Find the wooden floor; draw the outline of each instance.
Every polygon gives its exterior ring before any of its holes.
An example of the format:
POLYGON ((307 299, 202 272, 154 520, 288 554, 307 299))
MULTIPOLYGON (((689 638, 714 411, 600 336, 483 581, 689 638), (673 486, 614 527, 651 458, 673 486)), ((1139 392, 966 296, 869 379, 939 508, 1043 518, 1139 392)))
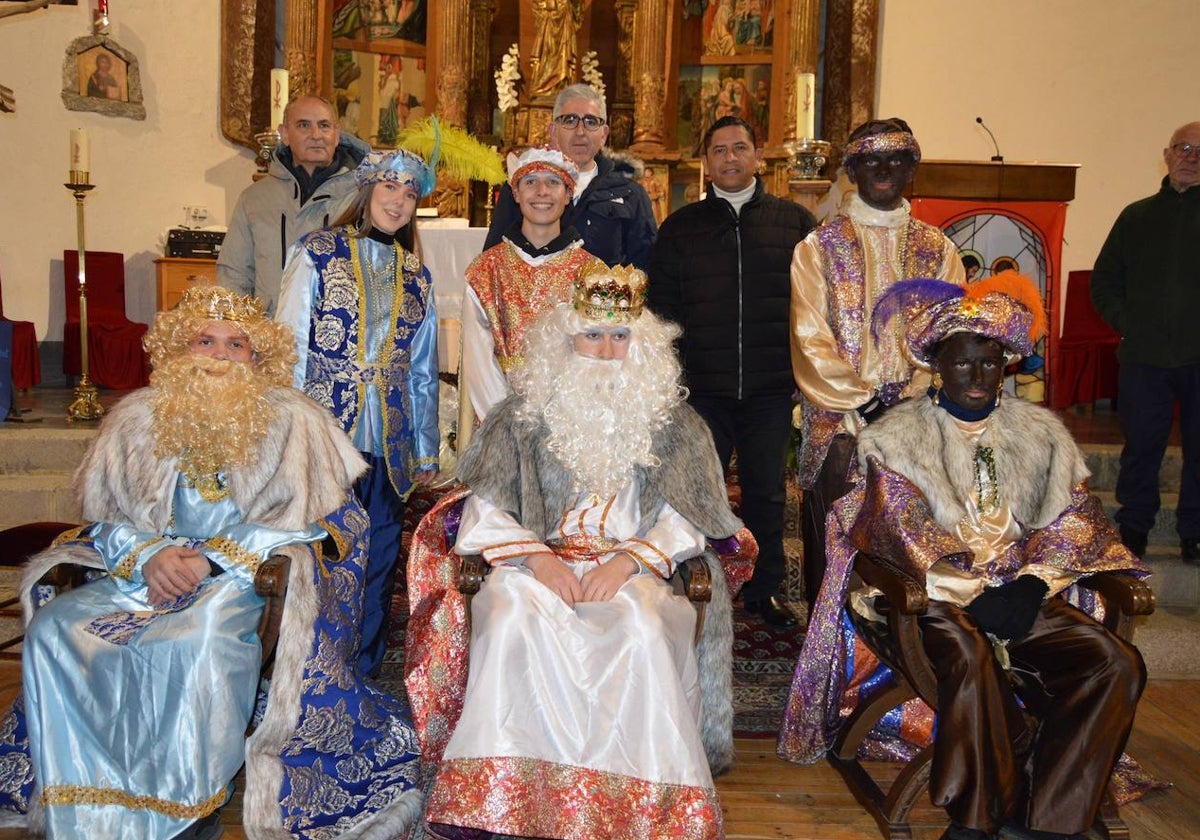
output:
MULTIPOLYGON (((773 740, 739 739, 735 767, 717 783, 726 819, 728 840, 878 840, 875 825, 844 788, 839 776, 823 762, 809 767, 793 765, 776 758, 773 740)), ((1156 681, 1149 685, 1140 705, 1129 749, 1153 775, 1173 782, 1175 786, 1122 809, 1133 840, 1183 840, 1200 837, 1200 727, 1196 727, 1200 681, 1156 681)), ((914 840, 937 840, 946 823, 940 811, 926 803, 913 810, 914 840)), ((0 660, 0 700, 5 707, 19 688, 20 671, 16 662, 0 660)), ((222 812, 225 840, 243 840, 239 795, 222 812)), ((0 828, 0 840, 14 840, 28 836, 21 830, 0 828)))

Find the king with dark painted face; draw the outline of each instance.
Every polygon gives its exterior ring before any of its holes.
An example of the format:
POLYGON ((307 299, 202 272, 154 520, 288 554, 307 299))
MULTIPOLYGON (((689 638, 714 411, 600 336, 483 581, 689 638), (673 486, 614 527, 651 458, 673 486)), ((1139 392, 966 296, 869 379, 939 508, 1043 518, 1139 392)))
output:
POLYGON ((937 350, 934 363, 935 381, 941 380, 940 397, 956 405, 971 411, 982 411, 994 406, 1003 381, 1005 358, 1003 349, 997 341, 972 333, 963 332, 954 334, 945 339, 937 350))
POLYGON ((846 173, 852 183, 857 187, 859 197, 868 205, 879 210, 894 210, 901 206, 903 192, 915 176, 917 161, 913 153, 907 149, 888 152, 875 152, 858 156, 846 165, 846 173))
POLYGON ((829 506, 849 487, 845 481, 857 434, 903 397, 923 393, 929 381, 925 374, 916 375, 911 361, 901 352, 894 333, 871 336, 868 324, 873 306, 896 282, 920 276, 964 284, 964 270, 955 245, 939 229, 911 218, 903 192, 913 180, 922 152, 908 124, 898 117, 866 122, 853 131, 842 156, 845 173, 856 189, 840 214, 827 221, 795 249, 791 266, 791 355, 793 378, 800 388, 805 426, 800 457, 800 484, 806 491, 802 530, 805 548, 804 574, 806 597, 813 603, 823 576, 825 521, 829 506))

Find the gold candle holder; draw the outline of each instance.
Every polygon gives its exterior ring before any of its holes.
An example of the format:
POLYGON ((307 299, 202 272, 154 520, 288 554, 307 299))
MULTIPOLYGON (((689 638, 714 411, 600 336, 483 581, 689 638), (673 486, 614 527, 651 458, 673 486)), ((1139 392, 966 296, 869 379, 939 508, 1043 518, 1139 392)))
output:
POLYGON ((253 180, 257 181, 268 174, 270 164, 276 147, 280 141, 280 136, 277 130, 268 129, 254 135, 255 140, 259 145, 256 161, 257 169, 253 176, 253 180))
POLYGON ((63 184, 73 193, 76 204, 77 235, 81 357, 81 377, 74 391, 74 399, 68 408, 68 421, 89 421, 101 419, 105 410, 99 402, 97 389, 89 379, 88 342, 88 318, 87 313, 84 202, 89 191, 95 188, 89 181, 89 175, 87 171, 70 170, 70 183, 63 184))

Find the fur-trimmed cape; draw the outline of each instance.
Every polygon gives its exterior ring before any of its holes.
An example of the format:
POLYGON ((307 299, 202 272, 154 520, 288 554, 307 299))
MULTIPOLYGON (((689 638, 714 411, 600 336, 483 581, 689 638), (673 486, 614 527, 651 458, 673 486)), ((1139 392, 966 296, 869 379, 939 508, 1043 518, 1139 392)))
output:
MULTIPOLYGON (((361 679, 349 654, 356 650, 366 566, 366 516, 349 490, 366 465, 331 414, 296 390, 281 387, 265 394, 273 415, 253 465, 227 471, 231 497, 247 522, 282 530, 302 530, 316 522, 333 537, 339 556, 323 557, 312 545, 294 544, 278 550, 291 559, 289 586, 275 657, 274 675, 262 718, 245 746, 247 779, 243 805, 244 826, 250 838, 333 837, 372 840, 405 836, 420 818, 424 797, 417 781, 416 736, 401 702, 361 679), (330 723, 340 715, 354 721, 346 743, 324 737, 330 723), (339 769, 348 749, 361 762, 349 776, 339 769), (319 793, 308 789, 319 780, 319 793)), ((178 472, 177 459, 153 456, 153 389, 144 389, 127 396, 110 413, 76 474, 77 492, 88 520, 129 523, 143 531, 163 533, 168 527, 178 472)), ((52 566, 66 561, 103 569, 101 558, 86 539, 74 539, 32 557, 21 589, 27 617, 33 613, 36 581, 52 566)), ((36 800, 29 802, 28 825, 36 831, 42 816, 36 800)))
MULTIPOLYGON (((992 447, 996 453, 997 481, 1018 522, 1026 529, 1040 529, 1050 524, 1071 504, 1073 488, 1090 475, 1081 451, 1060 419, 1049 410, 1022 400, 1009 398, 996 407, 978 445, 992 447)), ((859 469, 865 476, 869 459, 874 459, 920 488, 938 523, 950 533, 966 514, 966 501, 975 484, 975 449, 955 426, 954 417, 925 397, 916 397, 893 407, 882 419, 863 430, 858 437, 859 469)))
MULTIPOLYGON (((459 463, 458 476, 476 494, 512 514, 526 529, 546 535, 576 499, 571 475, 547 446, 548 430, 544 424, 521 420, 516 416, 524 401, 513 395, 492 409, 459 463)), ((641 529, 648 529, 657 519, 666 502, 711 539, 723 539, 742 532, 742 523, 730 510, 721 468, 708 426, 690 406, 681 402, 671 413, 668 423, 653 435, 651 452, 660 462, 656 468, 634 468, 640 492, 641 529)), ((701 737, 714 776, 726 771, 732 764, 732 626, 731 597, 720 558, 710 549, 702 554, 713 581, 712 601, 708 604, 697 652, 701 685, 702 711, 701 737)), ((420 698, 414 698, 414 683, 410 680, 409 689, 416 717, 420 717, 420 698)), ((415 669, 414 661, 406 662, 406 673, 415 669)), ((420 528, 413 544, 419 543, 420 528)))
MULTIPOLYGON (((330 413, 293 388, 275 388, 264 395, 273 417, 252 466, 226 470, 231 498, 248 522, 285 530, 300 530, 341 506, 353 481, 366 470, 366 464, 330 413)), ((141 530, 163 532, 169 520, 179 461, 153 457, 154 389, 145 387, 123 398, 105 419, 99 433, 75 474, 76 489, 86 521, 127 522, 141 530)))
MULTIPOLYGON (((459 463, 457 475, 476 494, 510 513, 525 527, 538 534, 546 534, 576 499, 572 476, 546 444, 549 432, 545 424, 519 420, 516 414, 524 403, 520 396, 511 396, 491 410, 459 463)), ((665 501, 712 540, 734 535, 743 525, 729 508, 722 471, 708 427, 694 410, 684 402, 674 407, 667 424, 652 436, 651 454, 661 463, 655 468, 635 467, 635 478, 640 488, 641 529, 648 529, 657 519, 665 501)))

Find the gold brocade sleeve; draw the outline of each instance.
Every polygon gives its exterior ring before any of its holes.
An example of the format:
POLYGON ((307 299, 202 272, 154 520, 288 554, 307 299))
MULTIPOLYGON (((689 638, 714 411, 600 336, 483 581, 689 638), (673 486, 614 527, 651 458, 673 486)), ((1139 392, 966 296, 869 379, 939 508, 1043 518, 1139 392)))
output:
POLYGON ((828 293, 822 265, 822 257, 815 236, 809 236, 795 248, 791 265, 791 355, 794 378, 799 388, 811 403, 825 410, 849 412, 868 401, 874 390, 841 355, 828 320, 828 293))

